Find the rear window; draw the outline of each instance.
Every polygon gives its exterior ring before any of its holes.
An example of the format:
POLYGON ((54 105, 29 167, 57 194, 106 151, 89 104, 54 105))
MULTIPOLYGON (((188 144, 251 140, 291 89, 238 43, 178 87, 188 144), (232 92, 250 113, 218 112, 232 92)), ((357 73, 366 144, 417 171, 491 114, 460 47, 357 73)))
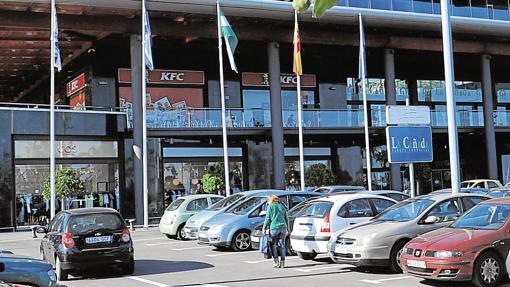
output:
POLYGON ((177 210, 180 206, 185 200, 184 198, 180 198, 178 199, 173 202, 167 207, 166 211, 172 211, 177 210))
POLYGON ((299 216, 300 217, 301 217, 324 218, 330 211, 333 205, 333 203, 332 202, 324 201, 316 201, 308 203, 307 203, 303 205, 302 209, 298 212, 299 216))
POLYGON ((220 210, 232 204, 243 197, 245 195, 239 194, 235 194, 225 198, 221 199, 221 200, 207 208, 207 210, 216 211, 220 210))
POLYGON ((99 214, 95 214, 77 215, 71 217, 69 224, 69 231, 72 233, 84 233, 96 230, 118 230, 124 228, 124 223, 120 217, 116 214, 112 213, 99 214))

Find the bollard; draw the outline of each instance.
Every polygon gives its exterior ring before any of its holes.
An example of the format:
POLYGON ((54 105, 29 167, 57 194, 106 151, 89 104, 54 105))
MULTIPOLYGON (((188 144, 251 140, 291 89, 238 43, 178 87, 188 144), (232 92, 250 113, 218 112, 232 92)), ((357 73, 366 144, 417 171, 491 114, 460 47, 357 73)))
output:
POLYGON ((130 227, 129 227, 131 231, 135 231, 135 229, 134 225, 135 219, 130 219, 128 220, 129 224, 130 227))
POLYGON ((38 238, 36 232, 37 226, 32 226, 31 229, 32 233, 32 237, 34 238, 38 238))

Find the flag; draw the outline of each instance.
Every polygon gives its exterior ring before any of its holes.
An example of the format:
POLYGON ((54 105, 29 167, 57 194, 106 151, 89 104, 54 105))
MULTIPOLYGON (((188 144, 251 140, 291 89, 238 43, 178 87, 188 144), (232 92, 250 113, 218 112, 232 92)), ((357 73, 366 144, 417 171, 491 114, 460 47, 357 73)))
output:
POLYGON ((297 18, 297 9, 295 12, 295 21, 294 38, 293 42, 294 46, 293 65, 293 72, 297 75, 302 75, 302 71, 301 50, 301 43, 299 34, 299 30, 297 18))
POLYGON ((218 8, 219 12, 220 22, 221 35, 225 40, 227 53, 229 58, 230 65, 232 70, 238 73, 238 70, 234 58, 234 54, 238 43, 238 39, 222 10, 218 8))
POLYGON ((60 72, 62 68, 59 45, 58 40, 58 26, 57 17, 56 6, 52 6, 52 17, 54 17, 54 30, 53 41, 52 45, 54 45, 54 55, 53 64, 56 69, 60 72))
POLYGON ((359 53, 359 78, 357 79, 361 80, 366 77, 366 64, 365 62, 366 60, 365 55, 366 57, 365 50, 365 37, 361 13, 359 16, 360 42, 359 53))
POLYGON ((152 71, 154 68, 152 54, 152 42, 151 31, 148 13, 144 3, 144 16, 145 20, 144 25, 144 34, 143 38, 144 44, 144 51, 145 63, 147 68, 152 71))

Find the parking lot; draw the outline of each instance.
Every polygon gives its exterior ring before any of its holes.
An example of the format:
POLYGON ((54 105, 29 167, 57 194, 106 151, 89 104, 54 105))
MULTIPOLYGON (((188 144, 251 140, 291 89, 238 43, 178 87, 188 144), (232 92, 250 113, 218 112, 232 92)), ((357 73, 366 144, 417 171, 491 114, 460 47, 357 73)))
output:
MULTIPOLYGON (((400 274, 392 274, 384 269, 356 269, 348 265, 332 264, 328 257, 320 257, 315 261, 304 261, 295 256, 287 258, 286 269, 273 269, 271 260, 265 260, 258 251, 252 251, 241 253, 226 251, 219 251, 211 247, 198 245, 193 241, 184 241, 170 240, 163 236, 155 229, 144 230, 138 229, 133 234, 135 246, 136 268, 133 276, 123 276, 116 274, 115 270, 96 270, 78 277, 71 277, 69 281, 63 282, 62 286, 74 287, 117 286, 125 287, 204 286, 218 287, 225 286, 291 286, 335 286, 340 284, 344 286, 403 286, 470 286, 465 283, 453 284, 423 280, 400 274)), ((33 239, 27 231, 0 235, 0 249, 9 250, 15 253, 34 257, 38 257, 39 239, 33 239)))

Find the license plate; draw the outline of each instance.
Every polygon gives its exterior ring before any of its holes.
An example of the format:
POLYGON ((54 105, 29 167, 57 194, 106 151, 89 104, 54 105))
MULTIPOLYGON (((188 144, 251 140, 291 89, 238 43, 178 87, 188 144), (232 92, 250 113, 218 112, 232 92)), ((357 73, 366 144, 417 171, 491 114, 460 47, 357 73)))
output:
POLYGON ((101 236, 97 237, 89 237, 85 238, 85 242, 88 244, 105 243, 110 243, 112 239, 112 237, 110 236, 101 236))
POLYGON ((207 235, 204 233, 200 232, 198 235, 198 237, 205 238, 207 238, 207 235))
POLYGON ((252 242, 257 242, 258 244, 259 240, 260 242, 259 237, 252 236, 251 239, 252 242))
POLYGON ((426 269, 426 262, 417 260, 407 260, 407 266, 412 267, 426 269))

